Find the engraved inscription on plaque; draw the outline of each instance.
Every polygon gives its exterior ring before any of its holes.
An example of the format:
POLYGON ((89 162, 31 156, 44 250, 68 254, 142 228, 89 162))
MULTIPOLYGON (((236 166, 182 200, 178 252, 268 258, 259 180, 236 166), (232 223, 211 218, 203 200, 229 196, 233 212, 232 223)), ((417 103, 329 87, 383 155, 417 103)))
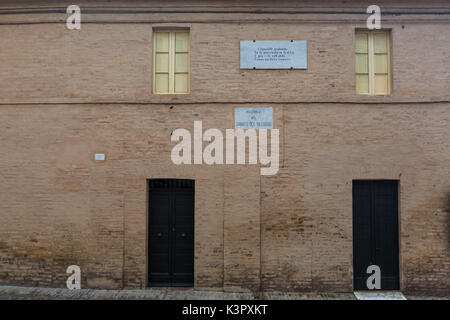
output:
POLYGON ((250 40, 246 41, 240 41, 240 69, 307 69, 307 44, 306 40, 277 40, 263 41, 250 40))
POLYGON ((235 129, 273 129, 273 107, 265 107, 263 108, 235 108, 235 129))

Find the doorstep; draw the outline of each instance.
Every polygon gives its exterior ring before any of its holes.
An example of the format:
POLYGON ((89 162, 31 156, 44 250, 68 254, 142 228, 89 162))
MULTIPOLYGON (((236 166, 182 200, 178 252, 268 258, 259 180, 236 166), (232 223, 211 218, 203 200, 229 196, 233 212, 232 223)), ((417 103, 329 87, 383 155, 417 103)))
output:
POLYGON ((407 300, 407 298, 399 291, 355 291, 354 293, 355 297, 359 300, 407 300))

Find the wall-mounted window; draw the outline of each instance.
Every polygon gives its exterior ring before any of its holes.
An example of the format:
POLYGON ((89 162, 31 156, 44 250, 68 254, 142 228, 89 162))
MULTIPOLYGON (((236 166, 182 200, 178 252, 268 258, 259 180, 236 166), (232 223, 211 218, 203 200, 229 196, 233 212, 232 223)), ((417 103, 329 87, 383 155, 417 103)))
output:
POLYGON ((159 30, 154 32, 153 36, 154 40, 153 61, 153 93, 158 94, 184 94, 189 93, 190 88, 189 71, 189 30, 159 30))
POLYGON ((387 31, 357 31, 355 37, 356 74, 356 92, 359 94, 382 95, 390 94, 391 90, 390 54, 390 33, 387 31))

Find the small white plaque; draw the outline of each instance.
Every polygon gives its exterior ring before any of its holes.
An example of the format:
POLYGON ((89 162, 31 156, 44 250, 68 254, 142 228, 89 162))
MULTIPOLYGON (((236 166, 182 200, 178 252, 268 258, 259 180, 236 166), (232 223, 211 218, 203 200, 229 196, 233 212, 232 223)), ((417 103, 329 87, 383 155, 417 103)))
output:
POLYGON ((95 160, 98 161, 104 161, 105 159, 105 154, 101 153, 96 153, 94 157, 95 160))
POLYGON ((250 40, 248 41, 240 41, 240 69, 307 69, 307 40, 286 40, 262 41, 250 40))
POLYGON ((273 107, 265 107, 263 108, 235 108, 235 129, 273 129, 273 107))

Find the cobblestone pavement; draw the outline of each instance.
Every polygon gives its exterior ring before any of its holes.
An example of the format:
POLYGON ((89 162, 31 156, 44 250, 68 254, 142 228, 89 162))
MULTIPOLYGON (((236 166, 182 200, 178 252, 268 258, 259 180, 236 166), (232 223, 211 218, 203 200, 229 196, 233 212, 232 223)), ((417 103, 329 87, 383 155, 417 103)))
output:
MULTIPOLYGON (((169 300, 173 299, 178 300, 251 300, 255 299, 284 300, 356 300, 355 296, 351 293, 323 293, 267 292, 255 294, 251 293, 245 293, 214 291, 205 291, 195 290, 191 288, 187 289, 173 288, 152 288, 141 290, 98 290, 90 289, 70 290, 62 288, 27 287, 11 286, 0 286, 0 300, 38 300, 42 299, 47 300, 96 300, 101 299, 112 300, 116 299, 127 300, 169 300)), ((440 299, 449 300, 449 297, 417 296, 413 296, 405 295, 409 299, 440 299)))

